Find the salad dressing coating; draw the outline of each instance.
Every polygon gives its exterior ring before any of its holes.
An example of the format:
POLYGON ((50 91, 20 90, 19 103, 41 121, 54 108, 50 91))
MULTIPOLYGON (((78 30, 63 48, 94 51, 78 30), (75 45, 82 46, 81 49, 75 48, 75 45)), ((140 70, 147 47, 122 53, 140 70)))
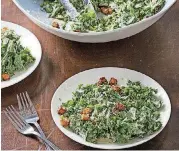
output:
POLYGON ((22 46, 20 39, 20 36, 16 34, 14 30, 9 29, 6 27, 5 27, 1 29, 1 75, 1 81, 5 81, 10 80, 10 79, 15 73, 16 72, 26 70, 29 66, 30 65, 35 62, 35 59, 31 54, 29 49, 22 46))
POLYGON ((52 27, 60 28, 64 30, 78 32, 99 32, 111 30, 118 29, 140 21, 155 14, 161 10, 165 4, 165 0, 91 0, 91 1, 96 12, 97 12, 98 16, 102 16, 98 19, 97 20, 96 15, 94 11, 84 4, 83 0, 70 0, 70 1, 77 10, 79 14, 77 18, 75 20, 71 20, 67 12, 62 5, 59 0, 44 0, 44 1, 41 5, 42 9, 48 13, 50 18, 52 18, 60 20, 60 24, 56 22, 56 24, 53 23, 51 24, 56 25, 52 27))
POLYGON ((125 143, 135 138, 141 138, 147 135, 152 134, 157 131, 162 127, 160 116, 160 111, 163 105, 161 100, 156 96, 157 90, 146 86, 142 86, 140 82, 134 82, 128 81, 127 86, 119 86, 116 82, 115 78, 113 78, 108 82, 105 77, 101 77, 96 84, 92 84, 86 85, 81 84, 73 94, 72 100, 69 100, 60 107, 58 113, 63 109, 63 114, 60 113, 61 125, 68 128, 73 132, 79 135, 89 142, 96 143, 102 138, 108 139, 113 142, 118 143, 125 143), (120 91, 115 91, 112 86, 116 86, 120 87, 120 91))

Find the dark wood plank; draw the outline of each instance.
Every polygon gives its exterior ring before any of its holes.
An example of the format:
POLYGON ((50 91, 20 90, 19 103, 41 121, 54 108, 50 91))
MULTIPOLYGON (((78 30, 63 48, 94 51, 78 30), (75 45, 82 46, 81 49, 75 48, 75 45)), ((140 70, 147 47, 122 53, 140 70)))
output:
MULTIPOLYGON (((90 149, 71 140, 58 130, 53 121, 50 114, 50 105, 52 96, 57 87, 65 80, 71 76, 81 71, 92 68, 109 66, 130 68, 141 72, 150 76, 159 82, 166 90, 171 98, 172 106, 172 113, 171 118, 166 128, 154 139, 142 145, 140 145, 131 149, 179 149, 179 69, 179 1, 171 8, 161 20, 146 30, 132 37, 114 42, 102 44, 86 44, 69 41, 55 36, 45 31, 34 24, 15 6, 11 0, 2 0, 2 20, 13 22, 23 26, 33 32, 41 42, 43 50, 43 56, 40 64, 33 74, 21 82, 8 88, 2 89, 2 110, 9 105, 13 104, 17 107, 16 94, 26 90, 29 92, 37 108, 41 118, 41 122, 40 123, 45 132, 49 136, 52 141, 63 149, 90 149)), ((5 150, 19 149, 24 150, 34 150, 38 149, 39 143, 35 139, 27 138, 17 132, 12 126, 2 112, 2 118, 1 122, 2 126, 2 145, 2 149, 5 150)))

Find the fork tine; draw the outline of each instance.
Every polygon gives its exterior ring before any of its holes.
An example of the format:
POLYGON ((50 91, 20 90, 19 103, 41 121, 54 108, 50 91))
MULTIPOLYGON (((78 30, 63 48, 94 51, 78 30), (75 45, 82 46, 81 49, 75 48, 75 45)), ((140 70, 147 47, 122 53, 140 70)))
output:
POLYGON ((19 118, 19 121, 24 125, 22 126, 27 125, 29 124, 21 117, 21 116, 12 105, 11 106, 14 111, 15 115, 17 118, 18 120, 19 118))
POLYGON ((31 100, 29 94, 28 96, 27 90, 25 93, 28 101, 32 110, 33 113, 36 113, 36 110, 31 100))
POLYGON ((24 112, 26 110, 26 106, 25 105, 24 100, 21 93, 20 92, 20 97, 22 104, 24 112))
POLYGON ((20 113, 23 109, 22 108, 22 104, 18 94, 16 95, 17 97, 19 109, 20 113))
POLYGON ((24 100, 25 103, 27 108, 31 107, 30 106, 29 102, 24 93, 22 93, 24 100))
POLYGON ((4 112, 7 117, 17 130, 20 130, 21 124, 20 126, 16 119, 12 116, 12 113, 10 113, 9 109, 6 108, 6 112, 4 112))
POLYGON ((15 112, 16 111, 12 111, 14 110, 11 105, 10 107, 9 105, 8 110, 9 108, 11 115, 15 118, 13 119, 17 119, 16 120, 20 126, 19 125, 20 129, 24 124, 23 123, 18 117, 15 112))

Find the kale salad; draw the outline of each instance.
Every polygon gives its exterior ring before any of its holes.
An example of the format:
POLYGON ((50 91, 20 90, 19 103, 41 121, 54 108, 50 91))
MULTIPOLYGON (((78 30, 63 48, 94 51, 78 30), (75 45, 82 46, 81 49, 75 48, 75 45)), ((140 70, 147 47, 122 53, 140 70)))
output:
POLYGON ((5 81, 10 80, 10 78, 16 73, 14 72, 26 70, 30 64, 34 63, 35 59, 31 54, 29 49, 22 46, 20 40, 20 36, 16 34, 14 30, 9 29, 5 27, 1 29, 1 81, 5 81))
POLYGON ((61 0, 44 0, 42 4, 41 5, 42 10, 46 11, 49 15, 50 18, 53 18, 58 20, 61 22, 55 21, 52 24, 53 28, 54 27, 69 31, 80 32, 99 32, 117 29, 117 28, 121 28, 140 21, 155 14, 161 10, 164 6, 165 4, 165 0, 91 0, 92 6, 93 4, 94 9, 88 8, 90 7, 84 4, 84 0, 70 0, 71 4, 75 7, 79 14, 73 21, 70 17, 68 13, 63 6, 60 1, 61 0), (96 12, 101 17, 97 19, 96 16, 96 12))
POLYGON ((99 143, 99 139, 106 139, 110 142, 117 143, 126 143, 133 139, 138 138, 142 138, 146 136, 154 133, 159 130, 162 126, 160 116, 160 112, 163 106, 162 102, 157 96, 157 90, 150 87, 143 86, 140 82, 136 82, 128 81, 127 86, 119 86, 117 83, 117 79, 111 78, 109 82, 105 77, 101 77, 97 83, 85 85, 81 84, 73 94, 72 99, 61 105, 58 110, 58 113, 60 117, 60 124, 64 127, 79 135, 87 141, 94 143, 99 143))

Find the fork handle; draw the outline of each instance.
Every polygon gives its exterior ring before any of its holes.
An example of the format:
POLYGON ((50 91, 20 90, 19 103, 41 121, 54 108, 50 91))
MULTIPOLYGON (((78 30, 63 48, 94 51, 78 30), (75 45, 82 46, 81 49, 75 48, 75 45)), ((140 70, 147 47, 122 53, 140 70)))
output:
POLYGON ((32 134, 36 135, 38 137, 51 147, 53 150, 60 150, 57 146, 52 143, 51 141, 47 140, 47 138, 45 138, 37 132, 35 131, 33 131, 32 134))
MULTIPOLYGON (((43 131, 38 123, 39 122, 35 122, 32 124, 34 124, 38 131, 41 135, 43 137, 47 139, 43 131)), ((47 150, 51 150, 49 146, 45 143, 44 143, 46 147, 47 150)))

